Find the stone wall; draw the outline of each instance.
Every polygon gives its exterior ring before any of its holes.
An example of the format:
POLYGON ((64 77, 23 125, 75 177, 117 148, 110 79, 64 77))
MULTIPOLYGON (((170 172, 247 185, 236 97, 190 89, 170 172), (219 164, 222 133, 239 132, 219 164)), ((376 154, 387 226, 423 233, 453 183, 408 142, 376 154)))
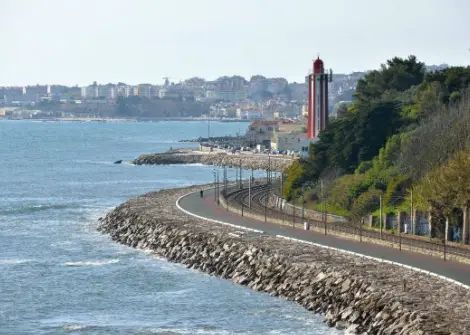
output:
POLYGON ((430 276, 392 265, 379 263, 326 249, 250 232, 243 231, 197 219, 182 213, 175 206, 176 200, 186 192, 200 190, 200 187, 168 190, 147 194, 124 203, 100 219, 99 230, 110 235, 113 240, 135 248, 148 249, 170 261, 184 264, 189 268, 196 269, 275 296, 279 296, 296 302, 309 310, 323 314, 328 325, 344 329, 349 333, 376 334, 469 334, 470 294, 467 290, 430 276))
POLYGON ((199 163, 208 165, 229 166, 239 167, 240 165, 246 169, 256 169, 266 170, 270 166, 273 171, 283 171, 293 162, 294 158, 291 158, 282 156, 272 156, 268 159, 268 155, 238 154, 228 154, 224 152, 219 152, 205 153, 197 151, 185 150, 179 150, 174 152, 147 154, 143 154, 131 162, 134 164, 139 165, 148 164, 152 165, 167 164, 182 164, 199 163))

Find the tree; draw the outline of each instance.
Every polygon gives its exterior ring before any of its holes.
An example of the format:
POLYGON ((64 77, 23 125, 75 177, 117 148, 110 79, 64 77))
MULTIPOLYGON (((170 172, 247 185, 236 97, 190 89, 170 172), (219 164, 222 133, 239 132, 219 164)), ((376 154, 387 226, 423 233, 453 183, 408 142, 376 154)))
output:
POLYGON ((406 59, 395 57, 383 64, 380 70, 375 70, 370 72, 363 78, 359 80, 356 89, 355 98, 361 102, 369 102, 376 99, 379 99, 385 92, 390 90, 398 92, 408 90, 411 86, 420 84, 423 80, 425 75, 425 66, 423 62, 418 62, 415 56, 411 55, 406 59))
POLYGON ((380 197, 382 193, 378 190, 370 190, 364 193, 363 193, 358 197, 354 200, 351 210, 351 218, 355 223, 360 224, 362 219, 367 215, 379 208, 380 197))
POLYGON ((290 165, 287 172, 287 177, 284 184, 283 195, 289 200, 296 197, 295 193, 301 186, 303 182, 303 177, 305 173, 304 166, 300 161, 296 161, 290 165))
POLYGON ((450 157, 470 146, 470 88, 462 92, 459 104, 448 107, 441 103, 434 113, 422 121, 420 125, 406 138, 402 146, 402 152, 398 163, 401 171, 411 176, 413 180, 418 181, 425 175, 436 167, 446 163, 450 157))
POLYGON ((448 214, 455 208, 465 207, 469 205, 470 197, 470 151, 466 150, 459 152, 445 164, 436 168, 421 179, 416 188, 418 196, 430 205, 440 207, 448 214))

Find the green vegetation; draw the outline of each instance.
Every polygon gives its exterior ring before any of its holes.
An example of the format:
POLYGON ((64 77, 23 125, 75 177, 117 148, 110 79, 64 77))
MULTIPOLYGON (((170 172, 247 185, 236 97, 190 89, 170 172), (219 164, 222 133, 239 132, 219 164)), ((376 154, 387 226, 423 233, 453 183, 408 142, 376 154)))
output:
POLYGON ((382 196, 385 212, 394 212, 407 206, 407 199, 413 189, 418 210, 427 210, 431 207, 444 215, 457 208, 469 205, 470 193, 470 67, 452 67, 438 72, 426 73, 424 64, 418 61, 413 55, 405 59, 397 58, 390 60, 378 70, 368 73, 357 85, 354 101, 341 116, 330 123, 328 129, 321 133, 318 141, 310 147, 309 158, 290 168, 283 193, 289 200, 300 196, 302 185, 317 183, 306 195, 308 206, 315 208, 322 202, 336 214, 346 214, 355 222, 367 214, 377 211, 382 196), (322 198, 318 180, 323 182, 326 192, 322 198))

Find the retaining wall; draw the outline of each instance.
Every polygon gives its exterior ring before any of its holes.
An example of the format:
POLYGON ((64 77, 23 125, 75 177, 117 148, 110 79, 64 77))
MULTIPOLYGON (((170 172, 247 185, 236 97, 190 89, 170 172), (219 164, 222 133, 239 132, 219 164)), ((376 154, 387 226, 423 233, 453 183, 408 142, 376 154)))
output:
POLYGON ((326 249, 213 223, 186 215, 177 209, 175 201, 186 192, 199 190, 199 187, 169 190, 147 194, 128 201, 113 210, 100 220, 99 230, 110 235, 113 240, 137 248, 148 249, 169 260, 254 289, 291 300, 314 312, 323 314, 328 325, 344 329, 349 333, 378 334, 469 334, 470 296, 469 291, 434 277, 388 264, 383 264, 326 249))

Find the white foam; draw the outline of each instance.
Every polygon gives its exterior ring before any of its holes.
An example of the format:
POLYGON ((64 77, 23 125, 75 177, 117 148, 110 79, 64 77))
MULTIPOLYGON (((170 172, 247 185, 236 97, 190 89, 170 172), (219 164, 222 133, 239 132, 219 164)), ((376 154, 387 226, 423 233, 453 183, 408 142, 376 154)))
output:
POLYGON ((86 329, 90 326, 78 324, 68 324, 63 326, 63 329, 67 331, 77 331, 86 329))
POLYGON ((31 259, 0 259, 0 265, 14 265, 19 264, 28 263, 32 261, 31 259))
POLYGON ((110 264, 114 264, 119 262, 119 259, 111 259, 109 260, 96 260, 82 261, 70 262, 66 262, 62 265, 73 267, 95 266, 101 266, 110 264))

